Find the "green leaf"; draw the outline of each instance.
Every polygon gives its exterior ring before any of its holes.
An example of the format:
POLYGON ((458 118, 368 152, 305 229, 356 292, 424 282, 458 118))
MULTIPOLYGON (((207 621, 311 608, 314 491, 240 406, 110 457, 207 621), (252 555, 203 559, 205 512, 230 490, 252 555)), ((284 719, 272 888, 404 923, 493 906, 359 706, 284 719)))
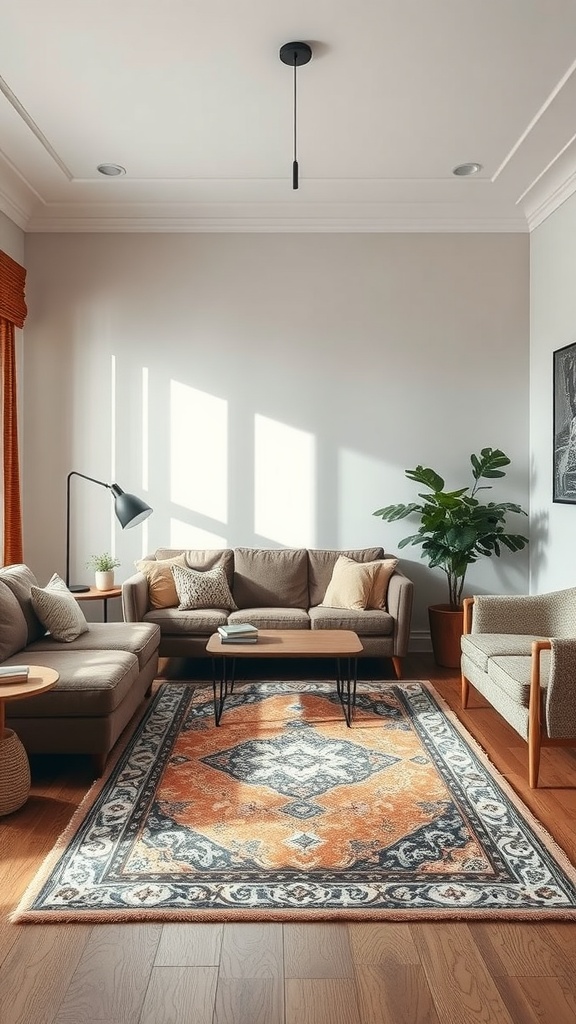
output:
POLYGON ((435 492, 443 491, 444 485, 444 481, 435 471, 430 468, 425 468, 419 465, 413 470, 405 470, 405 474, 407 478, 414 481, 425 485, 435 492))
POLYGON ((415 511, 420 511, 420 506, 412 503, 407 505, 403 504, 391 505, 378 510, 373 513, 373 515, 388 521, 393 521, 404 518, 415 511))

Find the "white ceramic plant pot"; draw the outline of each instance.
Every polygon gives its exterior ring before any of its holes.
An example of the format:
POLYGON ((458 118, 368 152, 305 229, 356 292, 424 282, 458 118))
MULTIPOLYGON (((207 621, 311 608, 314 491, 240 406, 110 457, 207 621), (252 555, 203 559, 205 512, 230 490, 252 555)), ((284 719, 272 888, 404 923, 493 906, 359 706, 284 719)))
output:
POLYGON ((95 571, 95 586, 97 590, 106 591, 112 589, 114 586, 114 570, 108 571, 95 571))

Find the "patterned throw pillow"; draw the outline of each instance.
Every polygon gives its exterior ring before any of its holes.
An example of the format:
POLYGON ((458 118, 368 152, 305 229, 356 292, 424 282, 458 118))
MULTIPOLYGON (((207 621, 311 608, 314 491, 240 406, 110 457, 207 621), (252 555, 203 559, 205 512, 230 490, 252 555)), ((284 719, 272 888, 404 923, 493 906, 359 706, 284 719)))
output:
POLYGON ((31 587, 31 600, 33 608, 39 620, 50 633, 53 639, 60 642, 71 642, 88 630, 88 623, 76 600, 68 589, 65 583, 58 574, 54 574, 44 589, 36 586, 31 587))
POLYGON ((172 564, 171 568, 179 601, 179 610, 184 610, 206 608, 217 608, 229 610, 236 610, 236 606, 229 587, 225 570, 221 565, 202 572, 172 564))

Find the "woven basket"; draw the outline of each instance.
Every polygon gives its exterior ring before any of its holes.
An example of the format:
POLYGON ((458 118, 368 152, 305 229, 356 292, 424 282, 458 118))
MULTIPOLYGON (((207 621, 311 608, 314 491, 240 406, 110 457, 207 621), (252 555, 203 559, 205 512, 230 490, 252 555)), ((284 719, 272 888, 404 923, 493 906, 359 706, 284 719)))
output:
POLYGON ((0 815, 6 815, 18 809, 26 802, 30 789, 30 769, 27 754, 20 740, 13 730, 6 729, 3 736, 0 740, 0 815))

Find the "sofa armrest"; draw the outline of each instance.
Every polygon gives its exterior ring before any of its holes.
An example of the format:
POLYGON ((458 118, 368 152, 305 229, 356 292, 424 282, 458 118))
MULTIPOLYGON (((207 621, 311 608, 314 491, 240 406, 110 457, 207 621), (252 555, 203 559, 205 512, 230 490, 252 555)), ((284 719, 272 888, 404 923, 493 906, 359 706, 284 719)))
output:
POLYGON ((148 586, 148 582, 145 576, 141 573, 136 573, 122 584, 122 605, 124 622, 136 622, 143 621, 145 614, 149 609, 148 586))
POLYGON ((403 657, 407 655, 410 633, 414 586, 413 582, 401 572, 395 570, 389 581, 387 596, 387 610, 394 620, 394 657, 403 657))
POLYGON ((545 712, 547 735, 552 738, 576 738, 576 638, 571 639, 552 639, 547 642, 534 642, 533 647, 533 658, 538 657, 541 649, 551 648, 550 672, 546 694, 545 712))

